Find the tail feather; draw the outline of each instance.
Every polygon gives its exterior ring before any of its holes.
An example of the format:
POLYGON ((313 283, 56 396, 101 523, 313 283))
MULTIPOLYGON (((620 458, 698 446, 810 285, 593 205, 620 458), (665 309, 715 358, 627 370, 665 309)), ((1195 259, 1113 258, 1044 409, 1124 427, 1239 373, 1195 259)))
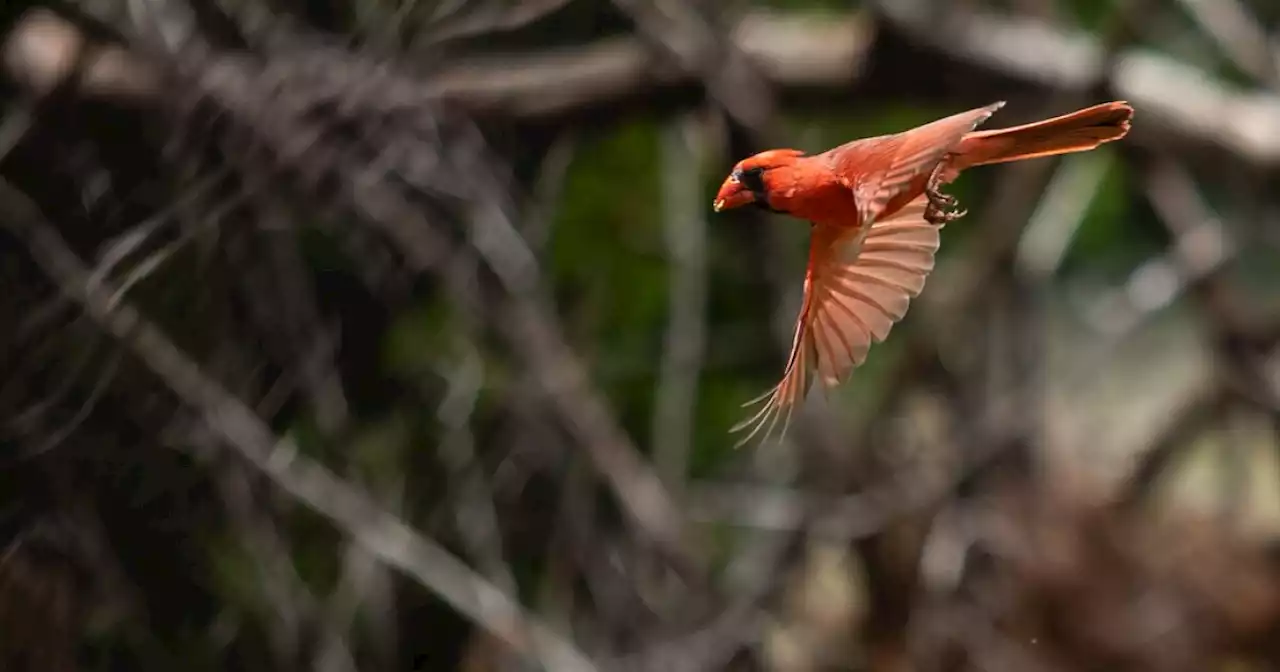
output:
POLYGON ((1049 119, 1008 128, 972 132, 966 135, 954 151, 953 166, 957 172, 969 167, 1043 157, 1090 150, 1102 144, 1123 138, 1129 131, 1133 108, 1124 101, 1111 101, 1049 119))

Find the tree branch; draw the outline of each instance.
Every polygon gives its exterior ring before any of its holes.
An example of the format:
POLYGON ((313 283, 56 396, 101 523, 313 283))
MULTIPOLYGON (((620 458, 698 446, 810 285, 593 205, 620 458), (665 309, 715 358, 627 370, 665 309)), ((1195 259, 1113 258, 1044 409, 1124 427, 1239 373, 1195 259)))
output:
MULTIPOLYGON (((1088 34, 1056 28, 1039 21, 969 11, 953 13, 942 28, 912 0, 884 4, 884 28, 899 31, 925 47, 912 53, 938 72, 960 70, 976 92, 1016 84, 1038 90, 1079 89, 1109 74, 1115 93, 1133 103, 1141 118, 1130 138, 1134 143, 1170 150, 1224 150, 1247 163, 1271 169, 1280 163, 1280 95, 1230 86, 1191 66, 1142 48, 1124 49, 1109 65, 1097 40, 1088 34)), ((455 104, 475 115, 526 122, 554 121, 642 97, 652 101, 658 93, 696 85, 696 74, 664 65, 636 38, 617 38, 573 48, 460 59, 443 68, 429 83, 430 97, 455 104)), ((741 19, 732 30, 732 40, 776 87, 794 93, 848 96, 866 67, 877 36, 865 14, 811 19, 754 12, 741 19)), ((75 55, 86 49, 80 84, 85 94, 136 102, 159 94, 155 73, 141 57, 117 46, 90 45, 75 27, 47 10, 32 10, 10 34, 4 47, 4 66, 10 78, 36 92, 47 92, 73 72, 75 55)), ((889 87, 906 87, 910 82, 884 82, 889 87)))
POLYGON ((207 376, 169 338, 126 301, 110 302, 115 290, 107 283, 89 284, 89 270, 24 195, 6 182, 0 182, 0 197, 9 213, 2 224, 26 244, 34 259, 64 295, 80 304, 92 319, 170 387, 183 403, 198 413, 212 432, 289 494, 322 515, 374 555, 431 590, 459 612, 526 656, 556 661, 555 669, 595 670, 588 658, 547 626, 526 615, 514 599, 478 575, 451 554, 378 506, 368 495, 342 480, 322 465, 302 456, 291 439, 277 437, 248 407, 207 376))

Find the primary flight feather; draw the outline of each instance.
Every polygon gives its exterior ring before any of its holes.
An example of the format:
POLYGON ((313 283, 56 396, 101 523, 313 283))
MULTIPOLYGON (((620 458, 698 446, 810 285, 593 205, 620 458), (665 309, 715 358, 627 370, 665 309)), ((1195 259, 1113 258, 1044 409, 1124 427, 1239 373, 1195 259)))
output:
POLYGON ((954 209, 955 199, 939 190, 969 167, 1086 151, 1126 136, 1134 110, 1125 101, 1112 101, 1034 123, 987 131, 973 130, 1005 104, 999 102, 944 118, 900 133, 856 140, 812 156, 793 149, 771 149, 738 162, 722 185, 713 204, 717 212, 749 204, 811 222, 810 253, 804 281, 804 293, 791 348, 780 383, 745 405, 764 403, 758 411, 733 428, 750 430, 738 446, 764 430, 766 437, 781 420, 784 433, 793 409, 803 398, 814 378, 828 388, 841 382, 865 360, 872 344, 884 340, 923 288, 940 242, 939 228, 966 213, 954 209))

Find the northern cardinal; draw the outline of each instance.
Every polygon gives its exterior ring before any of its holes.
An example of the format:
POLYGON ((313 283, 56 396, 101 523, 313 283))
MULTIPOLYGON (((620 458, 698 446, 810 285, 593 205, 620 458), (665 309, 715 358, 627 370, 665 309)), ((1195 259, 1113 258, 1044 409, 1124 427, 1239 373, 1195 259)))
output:
POLYGON ((771 149, 738 162, 722 185, 713 204, 716 213, 747 204, 810 221, 811 237, 803 300, 783 377, 776 386, 743 406, 765 402, 762 408, 730 430, 752 429, 737 445, 747 442, 768 424, 767 437, 783 413, 784 434, 794 405, 805 397, 813 372, 826 387, 836 386, 864 361, 872 343, 883 341, 922 289, 940 243, 939 228, 966 213, 955 209, 956 199, 939 190, 969 167, 1091 150, 1128 134, 1133 108, 1123 101, 1108 102, 1035 123, 988 131, 973 130, 1006 103, 1000 101, 898 133, 855 140, 811 157, 795 149, 771 149))

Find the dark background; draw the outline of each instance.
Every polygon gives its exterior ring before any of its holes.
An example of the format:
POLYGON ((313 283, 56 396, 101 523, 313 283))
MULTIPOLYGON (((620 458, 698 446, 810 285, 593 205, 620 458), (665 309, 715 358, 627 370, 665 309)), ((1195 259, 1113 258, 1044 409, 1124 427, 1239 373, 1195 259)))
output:
POLYGON ((535 670, 1280 670, 1280 569, 1272 550, 1280 524, 1280 294, 1280 191, 1280 5, 1259 0, 938 0, 723 2, 708 0, 85 0, 5 5, 3 118, 0 122, 0 670, 535 670), (1014 125, 1118 98, 1136 108, 1130 137, 1087 154, 972 170, 950 188, 970 214, 946 227, 938 266, 907 317, 843 387, 811 397, 784 441, 733 447, 742 404, 777 382, 799 304, 808 235, 804 222, 757 212, 711 213, 713 193, 736 160, 772 146, 815 151, 1006 99, 986 128, 1014 125))

